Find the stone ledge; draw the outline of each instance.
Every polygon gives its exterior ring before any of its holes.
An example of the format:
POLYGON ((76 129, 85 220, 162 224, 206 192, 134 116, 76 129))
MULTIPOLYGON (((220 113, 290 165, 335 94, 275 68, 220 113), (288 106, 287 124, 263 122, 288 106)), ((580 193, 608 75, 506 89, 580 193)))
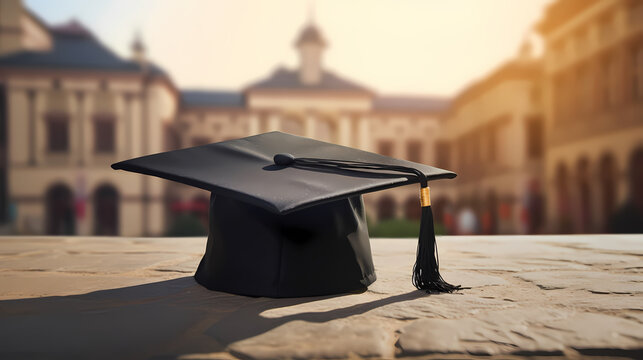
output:
POLYGON ((443 275, 448 281, 472 287, 457 294, 430 295, 414 290, 410 282, 416 239, 373 239, 372 245, 378 280, 363 294, 291 299, 251 298, 209 291, 196 284, 192 278, 206 242, 203 238, 128 238, 0 237, 0 358, 58 358, 259 359, 455 357, 515 358, 524 357, 610 357, 643 358, 643 236, 581 235, 575 236, 449 237, 439 238, 443 275))

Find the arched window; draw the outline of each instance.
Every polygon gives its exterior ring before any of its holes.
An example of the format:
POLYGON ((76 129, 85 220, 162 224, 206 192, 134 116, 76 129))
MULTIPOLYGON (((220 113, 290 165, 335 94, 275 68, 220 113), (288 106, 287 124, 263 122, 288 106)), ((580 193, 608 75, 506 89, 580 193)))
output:
POLYGON ((69 187, 63 184, 60 184, 50 187, 46 194, 46 232, 50 235, 73 235, 75 232, 75 217, 73 203, 73 197, 72 192, 69 187))
POLYGON ((304 130, 304 126, 302 120, 298 118, 290 116, 287 116, 281 120, 281 131, 285 132, 290 134, 303 136, 305 131, 304 130))
POLYGON ((119 234, 119 196, 117 190, 111 185, 106 184, 101 186, 96 189, 93 196, 94 214, 94 235, 114 236, 119 234))
POLYGON ((395 218, 396 208, 395 200, 390 196, 386 195, 379 199, 377 203, 377 211, 378 221, 380 221, 395 218))
POLYGON ((567 167, 564 163, 560 163, 557 167, 556 172, 556 179, 555 181, 558 219, 558 232, 563 233, 571 233, 571 215, 569 189, 569 177, 567 167))
POLYGON ((485 202, 481 207, 482 208, 481 221, 481 228, 482 234, 495 234, 498 232, 498 228, 497 224, 498 220, 498 198, 496 192, 493 190, 489 190, 485 202))
POLYGON ((601 200, 601 207, 604 215, 602 220, 607 221, 612 216, 616 206, 616 181, 617 171, 615 159, 612 154, 607 154, 603 155, 600 161, 600 169, 599 174, 600 178, 601 200))
POLYGON ((421 218, 421 214, 422 210, 417 196, 409 196, 406 200, 404 204, 404 213, 406 218, 412 220, 418 220, 421 218))
POLYGON ((333 143, 337 142, 337 126, 331 120, 320 118, 315 120, 315 138, 319 140, 333 143))
POLYGON ((578 160, 576 178, 578 193, 579 219, 579 228, 581 232, 586 233, 590 231, 592 218, 591 214, 592 208, 592 203, 590 181, 590 175, 589 162, 587 158, 584 157, 578 160))

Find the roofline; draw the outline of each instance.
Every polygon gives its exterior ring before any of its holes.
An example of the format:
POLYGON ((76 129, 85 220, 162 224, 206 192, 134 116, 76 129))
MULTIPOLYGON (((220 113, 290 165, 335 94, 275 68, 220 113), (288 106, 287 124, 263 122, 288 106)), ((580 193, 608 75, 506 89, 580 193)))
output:
POLYGON ((454 98, 446 109, 445 114, 453 112, 465 103, 474 99, 484 93, 487 89, 492 88, 504 81, 511 80, 521 80, 538 79, 542 73, 543 67, 541 58, 528 62, 520 62, 514 59, 506 62, 501 65, 480 80, 475 81, 464 89, 460 91, 458 95, 454 98))
POLYGON ((179 97, 180 93, 178 89, 170 78, 165 74, 151 74, 140 71, 137 72, 133 71, 109 70, 84 69, 52 68, 35 67, 13 66, 4 66, 0 65, 0 79, 4 79, 14 77, 53 77, 78 78, 95 77, 101 79, 108 76, 113 79, 117 75, 120 79, 145 80, 146 75, 151 81, 161 81, 175 96, 179 97))
POLYGON ((568 20, 584 10, 596 4, 599 0, 557 0, 547 6, 542 19, 536 24, 535 28, 540 34, 545 35, 550 33, 566 23, 568 20))
POLYGON ((50 37, 51 35, 51 30, 49 25, 41 18, 35 13, 25 6, 23 6, 23 10, 26 15, 28 16, 40 26, 41 26, 43 30, 49 34, 50 37))
POLYGON ((190 112, 212 111, 231 112, 231 111, 238 112, 248 112, 253 110, 244 105, 238 106, 227 106, 205 105, 186 105, 181 103, 179 108, 183 111, 190 112))
POLYGON ((375 92, 366 89, 362 90, 326 89, 300 88, 262 88, 252 87, 244 89, 241 93, 245 96, 255 95, 260 94, 260 95, 271 94, 283 95, 300 96, 314 96, 318 95, 345 96, 349 95, 356 96, 365 96, 372 97, 377 96, 375 92))
POLYGON ((374 107, 370 112, 372 114, 384 114, 407 115, 427 115, 438 116, 442 115, 448 111, 448 109, 432 110, 425 110, 403 109, 379 109, 374 107))

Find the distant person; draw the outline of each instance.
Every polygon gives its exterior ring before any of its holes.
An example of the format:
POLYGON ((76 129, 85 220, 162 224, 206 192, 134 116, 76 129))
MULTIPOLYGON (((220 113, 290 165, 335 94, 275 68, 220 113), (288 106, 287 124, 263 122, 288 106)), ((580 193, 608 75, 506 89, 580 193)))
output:
POLYGON ((478 230, 478 222, 476 216, 474 212, 471 208, 464 208, 459 212, 457 220, 457 225, 458 235, 469 235, 476 234, 478 230))
POLYGON ((643 233, 643 148, 638 148, 631 157, 629 166, 630 170, 629 179, 630 191, 629 196, 624 205, 619 208, 610 220, 608 229, 612 233, 643 233))

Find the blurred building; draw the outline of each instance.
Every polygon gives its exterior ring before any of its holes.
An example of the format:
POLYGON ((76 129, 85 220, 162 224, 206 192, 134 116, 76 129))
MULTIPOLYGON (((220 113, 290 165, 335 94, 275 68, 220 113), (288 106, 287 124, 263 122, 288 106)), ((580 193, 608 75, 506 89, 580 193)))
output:
POLYGON ((547 209, 550 230, 557 232, 586 232, 621 231, 609 228, 609 224, 618 208, 627 203, 631 212, 638 213, 633 219, 643 219, 642 179, 643 160, 639 154, 643 151, 643 2, 634 0, 560 0, 549 6, 544 17, 537 27, 546 44, 544 64, 545 86, 544 98, 545 104, 547 141, 545 166, 547 209))
POLYGON ((522 48, 518 56, 504 64, 479 81, 468 87, 455 97, 443 121, 442 136, 436 144, 437 166, 458 171, 458 178, 441 185, 440 195, 433 200, 437 221, 446 225, 448 233, 481 233, 485 234, 508 233, 534 233, 543 231, 544 221, 544 203, 541 185, 544 150, 543 111, 541 101, 541 60, 532 56, 530 46, 526 44, 522 48))
POLYGON ((79 23, 73 21, 60 26, 48 26, 23 7, 19 0, 3 0, 0 20, 0 79, 0 98, 3 102, 0 123, 4 137, 2 144, 2 179, 1 186, 3 219, 13 218, 16 231, 22 233, 125 235, 162 232, 164 225, 164 190, 161 180, 112 171, 108 165, 118 160, 164 150, 163 129, 176 119, 178 93, 167 74, 146 59, 141 44, 133 44, 133 59, 122 59, 101 44, 95 36, 79 23))
MULTIPOLYGON (((178 146, 186 147, 276 130, 308 137, 418 162, 430 163, 434 161, 433 154, 434 139, 439 135, 439 114, 448 105, 444 99, 414 96, 382 96, 362 85, 326 69, 323 63, 323 56, 327 43, 319 28, 311 23, 304 27, 293 45, 299 54, 299 67, 294 69, 279 67, 266 77, 255 82, 238 92, 222 91, 181 91, 181 108, 177 124, 180 129, 178 146)), ((371 219, 385 219, 402 216, 419 219, 419 213, 417 189, 410 187, 365 196, 371 219)), ((197 190, 175 185, 177 190, 171 195, 176 198, 191 199, 195 202, 207 203, 207 197, 197 190)), ((192 206, 200 209, 205 206, 192 206)))
MULTIPOLYGON (((326 69, 322 59, 327 43, 318 27, 313 24, 306 25, 294 43, 300 57, 299 68, 293 69, 279 68, 268 76, 239 91, 179 90, 168 75, 146 58, 144 44, 139 40, 133 41, 131 59, 123 59, 104 46, 86 27, 75 21, 59 26, 49 26, 24 7, 20 0, 2 0, 0 15, 0 183, 0 221, 11 221, 16 232, 40 234, 161 235, 177 213, 189 211, 205 218, 208 193, 155 178, 111 170, 110 164, 119 160, 156 152, 246 136, 267 131, 277 130, 426 163, 433 163, 434 140, 439 133, 438 113, 448 105, 444 100, 430 97, 384 96, 326 69)), ((393 190, 365 198, 372 218, 382 219, 399 216, 420 217, 415 187, 393 190)))

